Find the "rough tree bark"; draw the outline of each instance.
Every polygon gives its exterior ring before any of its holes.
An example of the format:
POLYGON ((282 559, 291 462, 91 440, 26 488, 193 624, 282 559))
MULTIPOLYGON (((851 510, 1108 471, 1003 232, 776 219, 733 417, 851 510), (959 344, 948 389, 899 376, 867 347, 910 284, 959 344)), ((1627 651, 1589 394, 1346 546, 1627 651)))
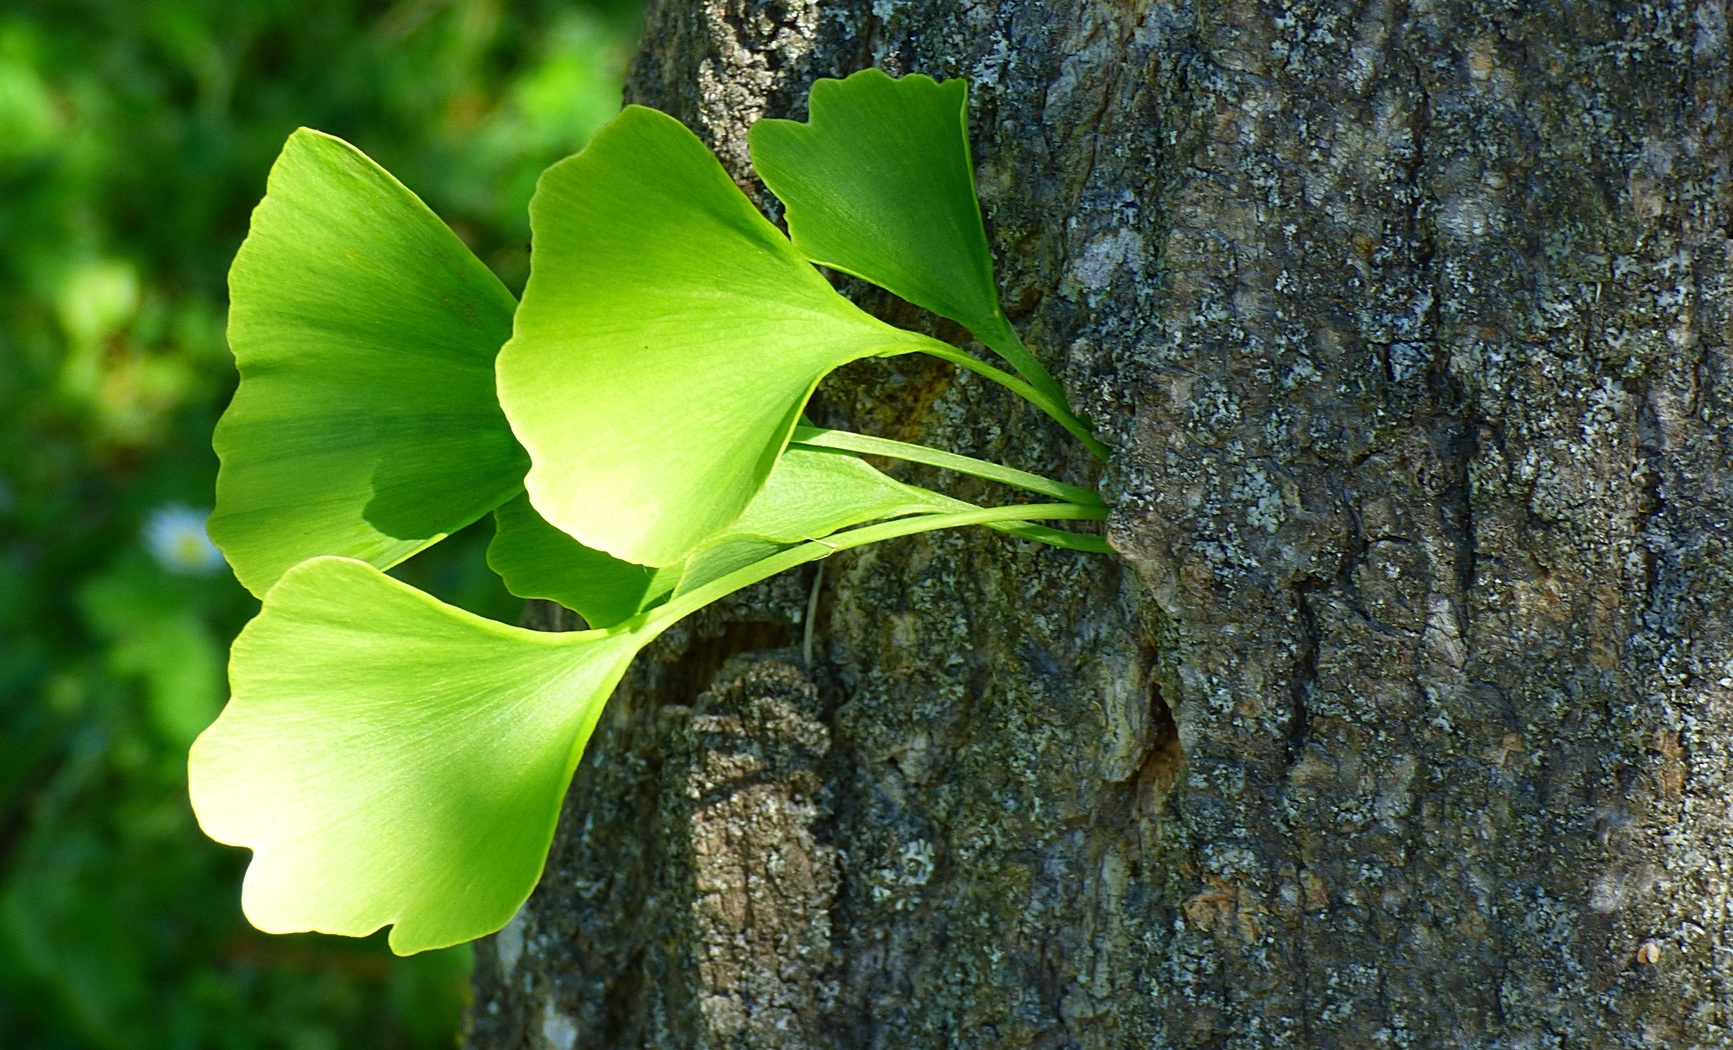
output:
MULTIPOLYGON (((1009 311, 1116 451, 1105 480, 1118 559, 1031 548, 987 532, 921 537, 836 557, 824 568, 814 622, 804 622, 813 575, 771 582, 664 642, 620 693, 576 780, 543 884, 514 925, 479 950, 473 1048, 1721 1047, 1733 1043, 1733 844, 1733 350, 1729 350, 1729 78, 1725 3, 1444 0, 654 0, 628 95, 685 119, 774 214, 747 169, 745 128, 760 115, 801 116, 810 81, 866 67, 970 78, 977 173, 1009 311)), ((854 367, 827 384, 816 410, 825 420, 1093 482, 1092 467, 1057 428, 949 366, 903 359, 854 367)), ((863 303, 905 323, 928 323, 884 295, 851 285, 863 303)), ((985 495, 950 477, 904 475, 985 495)))

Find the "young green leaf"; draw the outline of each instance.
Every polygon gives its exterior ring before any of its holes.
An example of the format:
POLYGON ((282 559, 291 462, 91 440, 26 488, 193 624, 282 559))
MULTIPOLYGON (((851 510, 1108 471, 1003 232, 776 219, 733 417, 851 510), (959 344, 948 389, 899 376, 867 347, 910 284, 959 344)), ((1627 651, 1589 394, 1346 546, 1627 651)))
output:
MULTIPOLYGON (((754 168, 784 206, 794 247, 813 262, 858 276, 928 310, 961 323, 1020 372, 1040 396, 1039 404, 1105 460, 1106 450, 1067 406, 1063 390, 1021 341, 1001 309, 975 185, 967 132, 967 86, 959 77, 941 83, 917 73, 894 79, 871 67, 842 80, 818 79, 809 94, 809 123, 767 118, 754 124, 749 132, 754 168)), ((946 358, 968 365, 953 353, 946 358)))
POLYGON ((481 516, 517 491, 528 464, 494 398, 493 360, 510 333, 515 301, 501 283, 418 198, 360 152, 339 139, 301 128, 285 144, 230 273, 230 339, 242 378, 212 440, 221 462, 209 532, 248 589, 261 596, 287 568, 313 555, 340 553, 386 568, 481 516))
POLYGON ((974 509, 967 503, 894 480, 848 451, 811 447, 789 447, 761 492, 732 525, 708 542, 706 547, 735 538, 752 537, 785 543, 822 538, 850 525, 920 513, 974 509))
POLYGON ((267 932, 317 931, 361 937, 391 923, 390 946, 402 955, 473 939, 504 926, 537 883, 569 780, 600 712, 631 658, 654 632, 546 634, 504 626, 450 607, 357 561, 323 556, 285 572, 234 646, 231 659, 232 699, 222 715, 194 744, 190 758, 190 795, 201 826, 213 839, 255 850, 243 889, 243 907, 251 923, 267 932))
POLYGON ((781 458, 753 502, 735 523, 706 541, 680 566, 658 569, 632 564, 586 547, 541 519, 524 497, 513 500, 496 511, 497 530, 488 552, 488 561, 514 595, 555 600, 581 614, 592 627, 609 627, 658 604, 672 593, 682 593, 759 560, 793 542, 824 537, 850 525, 911 514, 972 509, 969 505, 894 480, 847 452, 791 447, 781 458))
POLYGON ((825 558, 836 552, 904 536, 970 525, 983 525, 1008 531, 1043 520, 1100 521, 1108 515, 1105 507, 1090 507, 1069 503, 1044 503, 993 507, 974 507, 954 512, 916 514, 833 533, 830 537, 789 546, 735 571, 678 594, 664 604, 641 614, 638 622, 663 627, 739 589, 796 566, 825 558))
POLYGON ((809 93, 809 123, 777 119, 759 120, 748 132, 755 170, 784 205, 793 244, 812 261, 859 276, 927 309, 961 323, 985 340, 1008 327, 999 305, 992 264, 976 194, 967 133, 967 86, 959 77, 941 83, 918 73, 895 79, 872 67, 842 80, 818 79, 809 93))
POLYGON ((553 600, 580 614, 592 628, 609 628, 665 600, 679 582, 685 566, 658 569, 622 561, 580 543, 568 534, 546 523, 522 494, 495 510, 496 530, 487 552, 487 562, 514 596, 553 600))
POLYGON ((873 319, 840 296, 752 206, 703 143, 670 116, 633 105, 599 133, 585 150, 545 171, 532 204, 532 274, 499 366, 500 404, 534 462, 524 484, 542 517, 589 547, 644 565, 673 566, 740 515, 767 478, 817 381, 832 369, 850 360, 944 345, 873 319))
POLYGON ((675 594, 683 594, 768 557, 785 546, 804 540, 820 540, 852 525, 913 515, 973 510, 973 506, 927 490, 895 481, 856 456, 840 451, 792 446, 783 455, 762 490, 735 523, 700 546, 689 559, 675 594))
MULTIPOLYGON (((1091 490, 1059 482, 1023 471, 927 447, 849 432, 816 428, 803 424, 797 427, 786 457, 808 449, 827 448, 886 457, 924 464, 973 476, 1074 503, 1082 507, 1103 508, 1101 498, 1091 490)), ((1073 550, 1104 553, 1110 550, 1103 537, 1060 530, 1028 522, 987 523, 988 527, 1025 539, 1073 550)), ((933 509, 948 512, 969 509, 970 505, 939 496, 950 505, 933 509)), ((933 497, 939 494, 920 489, 933 497)))

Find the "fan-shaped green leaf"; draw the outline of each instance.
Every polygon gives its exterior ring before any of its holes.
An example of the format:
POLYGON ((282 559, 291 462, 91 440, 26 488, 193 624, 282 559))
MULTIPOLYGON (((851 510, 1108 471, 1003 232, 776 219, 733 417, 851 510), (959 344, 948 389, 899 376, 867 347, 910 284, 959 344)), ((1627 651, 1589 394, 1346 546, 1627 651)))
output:
POLYGON ((625 562, 586 546, 545 522, 525 497, 521 495, 496 510, 496 530, 487 552, 488 565, 500 576, 511 593, 520 597, 553 600, 580 614, 592 628, 609 628, 662 601, 674 590, 684 570, 683 566, 659 569, 625 562))
MULTIPOLYGON (((842 80, 819 79, 809 95, 809 123, 770 119, 757 122, 749 132, 755 169, 784 205, 793 245, 811 261, 859 276, 929 310, 962 323, 1027 379, 1030 388, 1017 391, 1076 435, 1099 459, 1108 459, 1108 450, 1068 405, 1062 389, 1024 344, 1001 310, 974 181, 967 131, 967 87, 960 77, 940 83, 918 73, 895 79, 869 68, 842 80)), ((949 348, 937 354, 1018 389, 971 357, 949 348)))
POLYGON ((973 510, 971 505, 892 479, 851 453, 792 446, 783 455, 762 490, 734 524, 705 543, 690 557, 675 593, 682 594, 767 557, 787 545, 804 540, 822 539, 852 525, 918 514, 973 510))
POLYGON ((496 403, 493 358, 509 334, 515 302, 501 283, 419 199, 359 151, 335 138, 302 128, 290 137, 270 174, 267 192, 231 270, 229 337, 241 375, 240 385, 212 440, 222 462, 209 532, 248 589, 260 595, 289 567, 313 555, 340 554, 388 567, 486 513, 518 489, 527 463, 496 403))
MULTIPOLYGON (((767 557, 798 541, 828 537, 849 526, 910 515, 972 511, 973 505, 890 478, 861 459, 841 449, 791 444, 757 496, 735 523, 703 543, 682 566, 654 569, 621 561, 586 547, 541 519, 523 496, 507 503, 496 512, 497 529, 487 559, 511 592, 521 597, 552 599, 583 615, 592 627, 607 627, 767 557)), ((1099 505, 1092 493, 1027 474, 922 447, 807 427, 796 432, 818 440, 854 443, 862 448, 963 470, 1099 505)), ((1025 538, 1076 549, 1106 550, 1100 538, 1022 522, 1001 522, 989 526, 1025 538)))
POLYGON ((232 649, 230 704, 193 745, 189 764, 192 805, 207 835, 255 851, 243 888, 243 908, 254 925, 268 932, 315 931, 360 936, 391 924, 390 946, 405 954, 468 940, 501 928, 531 892, 543 866, 566 788, 609 695, 638 649, 676 620, 741 587, 838 550, 939 528, 1102 518, 1106 508, 1060 503, 916 514, 785 547, 765 539, 765 556, 639 615, 616 630, 549 635, 507 627, 447 606, 355 559, 313 558, 284 573, 232 649))
POLYGON ((216 840, 254 849, 243 892, 244 910, 255 926, 268 932, 315 931, 360 936, 392 923, 392 949, 403 954, 470 940, 504 926, 538 880, 568 781, 607 698, 647 633, 545 634, 497 624, 443 604, 355 560, 318 557, 288 571, 266 597, 262 612, 236 639, 231 662, 233 697, 221 716, 196 742, 190 756, 191 800, 204 831, 216 840))
POLYGON ((850 359, 944 345, 879 322, 843 299, 753 207, 702 143, 671 116, 630 106, 577 155, 545 171, 532 204, 532 274, 499 366, 500 402, 534 463, 525 482, 532 503, 546 520, 588 546, 644 565, 673 566, 739 516, 767 478, 817 381, 850 359))
POLYGON ((705 546, 741 537, 753 537, 784 543, 821 538, 850 525, 913 514, 974 509, 970 505, 890 478, 857 456, 841 450, 792 446, 785 452, 763 489, 736 521, 705 546))
POLYGON ((758 121, 749 132, 755 171, 783 203, 794 247, 814 262, 859 276, 927 309, 961 323, 1004 356, 1038 387, 1052 382, 1021 346, 1001 310, 976 190, 967 134, 967 86, 961 78, 938 82, 917 73, 894 79, 877 69, 865 69, 843 80, 819 79, 810 92, 808 123, 771 119, 758 121))

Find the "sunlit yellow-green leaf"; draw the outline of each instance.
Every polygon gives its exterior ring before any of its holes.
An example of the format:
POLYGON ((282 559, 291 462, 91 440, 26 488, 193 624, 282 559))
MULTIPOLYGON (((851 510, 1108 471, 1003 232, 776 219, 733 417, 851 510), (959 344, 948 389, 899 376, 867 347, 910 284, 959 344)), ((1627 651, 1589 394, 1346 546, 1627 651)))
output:
MULTIPOLYGON (((1109 453, 1067 403, 1063 390, 1021 340, 1002 311, 975 185, 968 135, 966 82, 959 77, 940 82, 916 73, 895 78, 870 67, 842 80, 818 79, 809 94, 809 123, 770 119, 752 125, 750 137, 754 168, 784 205, 794 247, 814 262, 864 278, 920 306, 961 323, 1006 360, 1028 381, 1030 389, 1018 391, 1072 432, 1100 459, 1109 453)), ((948 359, 980 371, 971 358, 954 354, 948 359)))
POLYGON ((913 515, 974 509, 968 504, 890 478, 856 456, 842 452, 793 446, 785 453, 762 490, 735 523, 700 546, 689 559, 676 591, 680 595, 760 560, 787 545, 804 540, 822 539, 852 525, 913 515))
POLYGON ((859 276, 927 309, 961 323, 997 349, 1014 337, 1000 308, 992 264, 977 198, 967 133, 967 86, 960 77, 941 82, 917 73, 893 79, 879 69, 865 69, 844 80, 818 79, 809 94, 809 123, 767 118, 752 125, 750 139, 755 170, 782 202, 795 248, 815 262, 859 276))
POLYGON ((497 406, 493 358, 510 333, 515 301, 502 284, 419 199, 350 144, 304 128, 291 136, 271 172, 267 191, 230 273, 230 339, 242 381, 218 425, 213 442, 221 463, 209 532, 248 589, 262 595, 285 569, 313 555, 346 555, 386 568, 481 516, 518 491, 527 462, 497 406))
POLYGON ((451 608, 355 559, 310 559, 284 574, 234 645, 231 661, 232 700, 195 744, 190 757, 191 798, 200 823, 210 837, 255 851, 243 889, 243 908, 254 925, 268 932, 314 931, 359 936, 391 924, 390 946, 404 954, 473 939, 504 926, 533 888, 542 868, 568 782, 608 696, 647 632, 545 634, 503 625, 451 608))
POLYGON ((541 517, 589 547, 644 566, 675 566, 740 515, 768 477, 817 381, 836 366, 856 358, 944 345, 873 319, 841 297, 756 210, 699 140, 670 116, 630 106, 582 151, 545 172, 532 205, 532 274, 499 366, 500 402, 534 464, 524 484, 541 517))

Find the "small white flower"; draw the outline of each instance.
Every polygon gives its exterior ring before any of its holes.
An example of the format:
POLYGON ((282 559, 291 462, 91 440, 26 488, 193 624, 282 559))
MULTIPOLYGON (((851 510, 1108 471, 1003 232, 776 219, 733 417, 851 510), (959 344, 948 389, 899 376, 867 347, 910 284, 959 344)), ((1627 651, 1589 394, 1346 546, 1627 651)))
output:
POLYGON ((225 565, 223 556, 206 535, 205 524, 210 511, 172 503, 160 506, 149 513, 143 527, 143 545, 165 570, 180 575, 208 575, 218 571, 225 565))

